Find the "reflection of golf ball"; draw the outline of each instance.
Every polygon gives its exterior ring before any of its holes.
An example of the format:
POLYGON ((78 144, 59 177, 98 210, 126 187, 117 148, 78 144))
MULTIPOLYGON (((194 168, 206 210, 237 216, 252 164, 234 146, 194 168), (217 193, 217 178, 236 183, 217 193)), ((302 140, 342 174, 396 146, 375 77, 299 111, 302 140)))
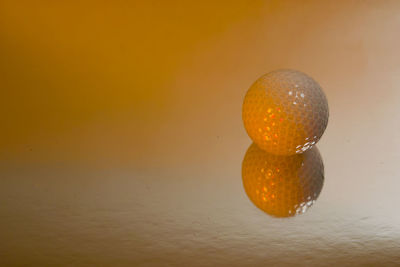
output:
POLYGON ((253 143, 247 151, 242 164, 242 176, 244 188, 249 198, 258 208, 271 215, 277 217, 288 217, 303 213, 313 204, 318 197, 323 185, 324 179, 324 168, 322 159, 317 148, 314 147, 304 153, 290 156, 284 156, 274 155, 261 150, 258 146, 253 143))
POLYGON ((277 70, 269 73, 259 78, 250 88, 247 92, 243 103, 242 116, 246 130, 251 139, 261 148, 266 151, 274 154, 283 155, 290 155, 303 152, 310 148, 319 140, 326 128, 329 116, 327 99, 319 85, 310 77, 303 73, 292 70, 277 70))

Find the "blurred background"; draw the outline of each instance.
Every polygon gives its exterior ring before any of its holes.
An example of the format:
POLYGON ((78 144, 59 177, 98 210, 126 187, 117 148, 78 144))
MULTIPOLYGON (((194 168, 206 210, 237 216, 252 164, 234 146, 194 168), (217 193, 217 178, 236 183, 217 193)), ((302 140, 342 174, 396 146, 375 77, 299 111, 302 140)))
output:
POLYGON ((395 211, 399 201, 400 119, 400 56, 399 52, 400 2, 394 0, 378 1, 200 1, 0 1, 0 237, 0 265, 147 266, 246 266, 277 264, 329 265, 335 263, 395 266, 400 262, 400 215, 395 211), (253 206, 244 192, 241 177, 241 163, 250 141, 241 122, 241 106, 245 92, 259 76, 277 68, 291 68, 305 72, 318 81, 327 95, 330 107, 330 122, 318 146, 325 163, 325 182, 319 199, 307 213, 290 219, 274 219, 253 206))

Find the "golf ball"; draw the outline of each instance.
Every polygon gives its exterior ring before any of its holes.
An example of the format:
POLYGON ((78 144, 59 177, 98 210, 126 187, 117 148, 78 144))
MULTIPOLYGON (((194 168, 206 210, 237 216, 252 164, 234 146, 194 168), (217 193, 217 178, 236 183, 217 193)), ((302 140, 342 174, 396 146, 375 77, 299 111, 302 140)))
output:
POLYGON ((258 208, 271 215, 277 217, 288 217, 303 213, 314 204, 320 193, 323 186, 324 178, 324 168, 321 156, 317 148, 313 147, 304 153, 290 156, 281 156, 271 154, 260 149, 254 142, 248 149, 245 155, 242 165, 242 176, 244 189, 249 198, 258 208))
POLYGON ((242 117, 246 131, 252 140, 262 149, 273 154, 282 155, 291 155, 301 153, 311 148, 321 137, 327 126, 329 114, 327 100, 325 95, 318 83, 304 73, 293 70, 277 70, 262 76, 250 87, 245 96, 242 111, 242 117))

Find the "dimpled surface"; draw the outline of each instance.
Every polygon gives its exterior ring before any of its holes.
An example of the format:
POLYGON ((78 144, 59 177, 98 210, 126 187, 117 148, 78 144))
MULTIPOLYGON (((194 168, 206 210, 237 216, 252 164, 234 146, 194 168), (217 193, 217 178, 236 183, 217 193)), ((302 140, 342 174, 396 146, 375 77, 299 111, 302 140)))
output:
POLYGON ((288 217, 303 213, 312 205, 318 197, 322 188, 324 180, 324 166, 318 149, 314 147, 304 153, 290 156, 281 156, 271 154, 260 149, 254 142, 247 151, 242 164, 242 173, 243 185, 246 192, 251 201, 259 208, 270 215, 277 217, 288 217))
POLYGON ((261 77, 251 86, 246 94, 243 105, 242 114, 243 121, 247 132, 250 137, 259 147, 268 152, 279 155, 291 155, 301 153, 311 148, 321 137, 327 126, 329 114, 327 100, 319 84, 310 77, 303 73, 293 70, 278 70, 269 73, 261 77))

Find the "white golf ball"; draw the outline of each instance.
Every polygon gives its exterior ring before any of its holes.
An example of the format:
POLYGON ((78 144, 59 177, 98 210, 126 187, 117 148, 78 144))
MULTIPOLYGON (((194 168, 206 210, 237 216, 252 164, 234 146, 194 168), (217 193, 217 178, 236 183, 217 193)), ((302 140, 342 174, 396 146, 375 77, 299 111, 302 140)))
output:
POLYGON ((293 70, 277 70, 262 76, 249 88, 244 99, 242 112, 242 116, 245 128, 251 139, 262 149, 268 152, 279 155, 291 155, 301 153, 309 149, 319 141, 327 126, 329 114, 327 100, 325 95, 318 83, 304 73, 293 70))

